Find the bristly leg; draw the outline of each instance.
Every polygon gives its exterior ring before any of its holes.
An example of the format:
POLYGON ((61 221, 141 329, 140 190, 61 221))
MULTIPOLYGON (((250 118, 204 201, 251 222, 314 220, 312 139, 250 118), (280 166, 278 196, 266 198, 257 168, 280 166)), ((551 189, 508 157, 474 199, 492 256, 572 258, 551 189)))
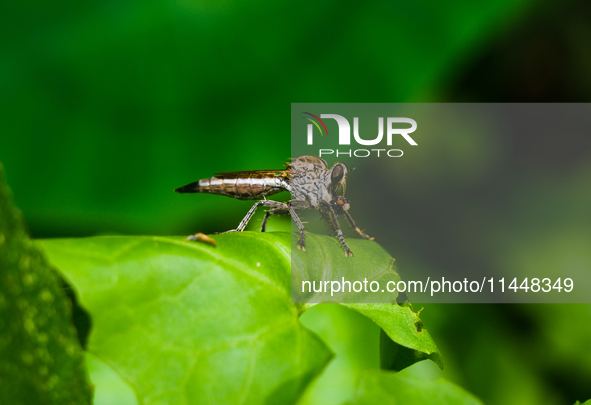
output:
POLYGON ((355 223, 348 211, 344 211, 344 214, 348 221, 350 225, 359 235, 365 239, 370 240, 374 240, 374 237, 371 237, 363 232, 355 223))
MULTIPOLYGON (((236 229, 226 231, 220 233, 239 232, 244 230, 259 206, 262 206, 270 208, 266 213, 261 226, 261 231, 264 232, 266 228, 266 223, 269 216, 273 215, 289 213, 298 227, 300 235, 298 244, 298 248, 305 251, 305 229, 303 224, 296 212, 296 209, 309 209, 311 208, 310 204, 304 201, 292 200, 287 203, 284 203, 271 200, 262 200, 256 202, 247 213, 236 229)), ((185 240, 197 240, 196 235, 191 235, 185 240)))
MULTIPOLYGON (((223 232, 219 232, 222 233, 239 232, 243 231, 259 206, 263 206, 268 207, 273 209, 271 210, 287 210, 288 208, 287 204, 271 200, 262 200, 256 202, 247 213, 236 229, 223 232)), ((191 235, 185 239, 187 240, 196 240, 198 234, 194 235, 191 235)))
POLYGON ((274 209, 287 209, 287 204, 271 200, 262 200, 256 202, 253 206, 248 212, 236 229, 239 232, 243 231, 250 220, 259 206, 263 206, 274 209))
POLYGON ((306 201, 298 200, 290 200, 287 204, 290 213, 299 230, 300 236, 298 243, 298 249, 305 251, 305 229, 303 224, 296 212, 296 209, 312 209, 311 205, 306 201))
POLYGON ((340 227, 337 216, 331 205, 328 203, 323 203, 321 209, 319 210, 323 217, 331 228, 333 232, 345 250, 345 257, 353 256, 352 252, 345 241, 344 236, 340 227))
POLYGON ((261 232, 265 232, 266 228, 267 221, 270 215, 277 215, 288 214, 289 210, 285 208, 277 208, 275 209, 271 209, 266 212, 261 225, 261 232))
POLYGON ((350 205, 348 200, 342 196, 337 196, 333 198, 330 205, 333 209, 335 213, 337 218, 342 214, 346 217, 351 227, 362 237, 369 240, 374 240, 374 238, 364 233, 355 223, 348 211, 350 209, 350 205))
POLYGON ((291 200, 282 207, 271 209, 265 213, 261 226, 261 232, 265 232, 268 218, 272 215, 290 214, 294 221, 298 227, 300 235, 298 243, 298 248, 305 251, 305 229, 303 224, 295 210, 312 209, 312 206, 308 202, 299 200, 291 200))

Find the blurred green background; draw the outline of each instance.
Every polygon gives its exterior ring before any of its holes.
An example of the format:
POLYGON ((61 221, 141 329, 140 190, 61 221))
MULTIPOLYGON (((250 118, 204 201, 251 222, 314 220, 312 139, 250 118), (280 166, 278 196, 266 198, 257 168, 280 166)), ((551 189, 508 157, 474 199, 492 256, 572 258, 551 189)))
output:
MULTIPOLYGON (((233 229, 251 204, 217 196, 173 194, 172 189, 220 171, 279 168, 290 155, 289 112, 291 102, 582 102, 591 101, 591 4, 587 1, 466 1, 366 2, 348 7, 334 0, 300 3, 215 1, 75 2, 58 0, 53 2, 5 2, 0 17, 0 159, 33 238, 116 234, 185 234, 233 229)), ((503 171, 473 175, 482 162, 476 156, 486 156, 489 145, 472 144, 467 134, 442 147, 445 153, 425 161, 420 171, 389 176, 401 199, 392 203, 392 212, 430 213, 420 224, 402 215, 395 239, 400 251, 394 252, 400 267, 474 265, 495 255, 507 266, 575 266, 589 272, 590 256, 591 138, 536 139, 526 134, 518 139, 497 138, 495 147, 511 158, 503 171), (504 182, 504 196, 486 194, 486 185, 504 182), (487 241, 474 240, 472 229, 491 229, 487 241), (553 234, 540 233, 539 222, 552 227, 553 234), (412 189, 419 180, 425 187, 412 189)), ((567 403, 591 398, 591 305, 428 305, 420 316, 445 355, 445 375, 490 404, 567 403)), ((340 308, 318 307, 303 315, 303 321, 327 340, 338 356, 305 398, 306 404, 333 404, 345 399, 359 370, 377 366, 377 332, 369 322, 340 308)), ((122 389, 96 371, 97 402, 122 389)), ((270 229, 289 229, 289 221, 274 219, 270 229)), ((426 365, 425 376, 436 373, 426 365)))

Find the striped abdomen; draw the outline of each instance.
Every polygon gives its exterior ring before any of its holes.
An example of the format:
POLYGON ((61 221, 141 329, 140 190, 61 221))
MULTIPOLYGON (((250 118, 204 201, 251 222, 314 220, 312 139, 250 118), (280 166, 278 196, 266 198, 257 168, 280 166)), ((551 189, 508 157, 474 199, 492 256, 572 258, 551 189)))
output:
POLYGON ((289 191, 289 185, 287 182, 287 174, 283 172, 259 173, 261 172, 239 172, 237 173, 221 173, 213 177, 188 184, 175 190, 180 193, 207 193, 230 196, 234 198, 247 200, 258 199, 284 191, 289 191))

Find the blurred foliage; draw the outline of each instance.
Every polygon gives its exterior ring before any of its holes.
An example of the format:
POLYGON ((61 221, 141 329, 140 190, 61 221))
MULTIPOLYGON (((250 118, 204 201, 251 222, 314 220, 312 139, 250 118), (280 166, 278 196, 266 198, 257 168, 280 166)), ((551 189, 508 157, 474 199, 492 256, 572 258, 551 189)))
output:
POLYGON ((469 2, 366 3, 344 8, 334 0, 314 2, 314 12, 288 3, 190 2, 112 2, 76 4, 60 0, 47 10, 46 5, 25 3, 11 2, 2 13, 3 41, 0 47, 3 69, 0 73, 0 118, 3 136, 0 140, 0 159, 7 167, 18 204, 25 213, 33 236, 70 236, 103 233, 141 233, 158 234, 210 232, 232 227, 239 215, 227 217, 227 222, 202 214, 211 210, 240 212, 247 204, 211 196, 177 196, 171 190, 176 187, 220 171, 281 167, 290 156, 287 117, 290 102, 298 100, 315 101, 371 102, 416 101, 443 84, 463 55, 518 19, 533 1, 496 0, 485 4, 469 2), (422 15, 424 27, 419 28, 411 15, 422 15), (284 15, 294 22, 286 25, 284 15))
POLYGON ((0 164, 0 393, 0 403, 14 405, 42 404, 71 405, 90 404, 92 392, 87 379, 82 350, 78 342, 75 330, 71 323, 71 308, 61 287, 59 278, 48 265, 39 251, 35 248, 25 232, 21 214, 12 204, 12 196, 4 181, 3 169, 0 164))
MULTIPOLYGON (((321 0, 311 6, 263 2, 60 2, 7 2, 0 17, 0 160, 4 163, 18 203, 34 237, 77 236, 119 233, 184 234, 234 229, 250 204, 214 196, 175 195, 171 189, 219 171, 280 167, 290 155, 288 120, 289 102, 526 102, 581 102, 591 98, 591 57, 587 47, 591 36, 591 5, 587 0, 541 1, 364 2, 345 8, 337 1, 321 0)), ((509 139, 502 131, 480 141, 465 133, 439 143, 440 152, 414 169, 383 172, 395 191, 387 215, 395 215, 398 223, 391 239, 401 271, 429 267, 486 266, 531 267, 543 269, 577 268, 589 272, 590 139, 559 133, 556 138, 535 138, 535 134, 509 139)), ((584 305, 429 305, 421 315, 446 359, 445 376, 490 404, 571 403, 591 397, 591 349, 590 306, 584 305)), ((355 379, 357 368, 370 367, 351 347, 379 338, 379 329, 359 323, 358 315, 319 307, 304 315, 323 333, 332 334, 319 319, 346 330, 337 334, 343 349, 312 390, 330 386, 355 379)), ((309 396, 324 404, 331 399, 310 391, 309 396)), ((372 229, 360 212, 355 220, 372 229)), ((359 192, 368 193, 361 182, 359 192)))
POLYGON ((434 380, 426 380, 407 375, 405 371, 396 373, 373 370, 362 374, 354 399, 346 403, 346 405, 362 405, 385 404, 394 405, 398 404, 411 405, 433 404, 448 405, 483 405, 480 401, 457 386, 441 378, 434 380))

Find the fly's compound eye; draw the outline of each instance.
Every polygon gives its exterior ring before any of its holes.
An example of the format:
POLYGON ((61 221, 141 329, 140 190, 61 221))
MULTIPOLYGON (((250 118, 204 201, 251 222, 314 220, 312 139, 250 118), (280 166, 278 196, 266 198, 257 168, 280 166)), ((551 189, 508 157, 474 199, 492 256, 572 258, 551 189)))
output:
POLYGON ((331 178, 331 183, 336 186, 341 184, 346 173, 346 167, 343 163, 335 165, 335 166, 332 171, 331 178))

